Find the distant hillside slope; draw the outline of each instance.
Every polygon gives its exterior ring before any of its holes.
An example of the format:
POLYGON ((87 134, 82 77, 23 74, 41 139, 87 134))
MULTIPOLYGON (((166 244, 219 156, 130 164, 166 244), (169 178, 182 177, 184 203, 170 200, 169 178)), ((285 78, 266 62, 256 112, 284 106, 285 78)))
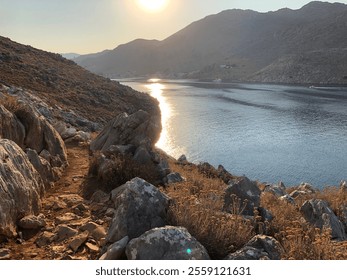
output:
POLYGON ((60 55, 47 52, 40 50, 14 42, 9 39, 0 36, 0 84, 11 85, 34 91, 51 106, 58 106, 68 110, 70 109, 89 120, 99 123, 105 123, 115 115, 121 112, 126 112, 131 113, 140 109, 143 109, 153 114, 160 114, 157 102, 147 94, 139 93, 128 87, 123 86, 118 83, 94 74, 77 65, 75 62, 65 59, 60 55))
POLYGON ((80 56, 80 54, 74 53, 61 53, 62 56, 67 59, 75 59, 80 56))
POLYGON ((94 72, 113 77, 150 75, 156 74, 168 77, 177 77, 185 73, 185 77, 202 78, 215 78, 219 76, 233 80, 246 80, 257 72, 284 56, 320 50, 339 49, 347 48, 347 5, 336 3, 312 2, 298 10, 282 9, 275 12, 261 13, 249 10, 227 10, 216 15, 212 15, 191 24, 177 33, 162 41, 155 41, 137 40, 118 47, 113 50, 97 56, 81 56, 75 60, 80 65, 94 72), (220 67, 222 65, 228 66, 226 68, 220 67))
POLYGON ((313 51, 295 55, 289 55, 281 58, 276 61, 255 74, 254 76, 250 77, 250 81, 254 82, 277 83, 289 83, 322 84, 347 84, 347 48, 343 49, 334 49, 313 51))

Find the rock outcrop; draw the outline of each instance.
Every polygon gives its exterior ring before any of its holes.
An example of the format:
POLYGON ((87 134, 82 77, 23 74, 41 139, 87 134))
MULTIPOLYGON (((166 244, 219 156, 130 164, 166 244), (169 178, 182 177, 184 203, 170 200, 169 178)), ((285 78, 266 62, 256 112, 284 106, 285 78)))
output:
POLYGON ((112 145, 126 145, 130 144, 138 147, 143 146, 148 149, 152 148, 159 138, 161 128, 160 119, 153 117, 148 113, 142 110, 140 110, 135 113, 130 115, 123 113, 119 115, 107 124, 103 130, 91 144, 89 148, 93 151, 99 150, 104 152, 112 145))
POLYGON ((180 227, 165 226, 167 227, 155 228, 148 231, 139 237, 131 240, 126 248, 126 254, 129 260, 209 260, 210 258, 205 248, 193 237, 189 233, 186 228, 180 227))
POLYGON ((67 164, 67 154, 64 142, 63 141, 57 132, 47 120, 31 107, 16 100, 12 100, 12 103, 6 105, 13 107, 9 110, 0 104, 0 138, 9 139, 13 141, 27 153, 30 161, 41 176, 46 186, 50 186, 52 182, 56 181, 67 164))
POLYGON ((301 206, 300 210, 305 219, 311 224, 316 227, 320 229, 327 229, 331 230, 331 235, 333 239, 344 240, 346 239, 346 234, 344 226, 334 213, 329 207, 327 202, 319 199, 310 199, 312 200, 305 201, 303 205, 301 206))
POLYGON ((4 235, 10 237, 16 235, 16 223, 22 218, 29 215, 38 215, 41 207, 41 202, 40 200, 44 193, 44 184, 39 174, 35 169, 24 152, 17 144, 10 140, 6 139, 0 139, 0 235, 4 235))
MULTIPOLYGON (((108 185, 106 178, 109 178, 118 173, 115 169, 119 169, 120 165, 125 164, 129 166, 133 166, 126 175, 117 177, 128 177, 119 184, 111 187, 114 188, 135 177, 141 177, 155 184, 160 183, 165 183, 166 177, 171 171, 165 158, 162 153, 156 150, 154 146, 159 137, 161 129, 160 119, 157 115, 152 116, 144 111, 140 110, 135 113, 130 115, 123 113, 114 118, 95 139, 90 143, 90 148, 94 153, 94 162, 90 174, 100 179, 102 184, 108 185), (122 162, 121 164, 116 162, 122 162)), ((109 180, 118 183, 118 179, 109 180)))
POLYGON ((18 144, 21 148, 24 148, 24 143, 25 135, 26 131, 24 126, 15 115, 8 111, 4 106, 0 105, 0 138, 9 139, 13 141, 18 144))
POLYGON ((259 259, 268 260, 280 260, 282 251, 280 244, 277 240, 272 237, 263 235, 257 235, 252 238, 244 247, 234 253, 230 254, 226 257, 226 260, 261 260, 259 259))
POLYGON ((281 197, 286 195, 285 187, 283 183, 281 182, 277 183, 279 184, 270 184, 265 186, 264 192, 268 192, 273 194, 277 197, 281 197))
POLYGON ((260 196, 261 192, 256 183, 251 181, 246 177, 242 177, 235 181, 237 182, 232 182, 226 190, 224 200, 224 210, 230 213, 237 214, 252 216, 254 215, 254 208, 260 207, 260 196))
POLYGON ((162 193, 155 187, 142 179, 138 178, 135 178, 122 186, 112 191, 111 195, 114 203, 115 211, 107 236, 107 241, 113 243, 127 236, 131 239, 139 236, 150 229, 166 225, 167 213, 169 202, 169 197, 162 193))

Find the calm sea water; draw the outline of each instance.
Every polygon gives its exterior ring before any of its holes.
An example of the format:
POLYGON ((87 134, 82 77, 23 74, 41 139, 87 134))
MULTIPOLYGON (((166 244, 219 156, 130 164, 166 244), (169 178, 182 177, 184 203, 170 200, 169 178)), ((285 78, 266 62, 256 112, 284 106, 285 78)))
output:
POLYGON ((164 129, 158 146, 176 158, 182 154, 186 155, 189 161, 196 162, 206 161, 215 166, 221 164, 231 173, 237 175, 245 175, 251 179, 271 183, 282 181, 288 186, 307 182, 319 187, 339 184, 341 180, 347 180, 347 88, 315 88, 275 85, 207 83, 197 83, 189 81, 166 81, 153 79, 148 81, 120 81, 142 92, 147 92, 160 100, 164 129))

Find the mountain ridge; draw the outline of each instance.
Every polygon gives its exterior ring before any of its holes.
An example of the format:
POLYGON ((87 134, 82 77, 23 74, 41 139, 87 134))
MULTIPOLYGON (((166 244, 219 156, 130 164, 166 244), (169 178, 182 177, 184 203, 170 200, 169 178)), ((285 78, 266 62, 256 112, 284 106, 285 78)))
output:
MULTIPOLYGON (((242 10, 236 9, 223 11, 217 14, 208 16, 190 24, 186 27, 161 41, 153 40, 135 40, 127 44, 123 44, 109 52, 96 58, 85 55, 75 60, 78 64, 96 73, 115 78, 122 77, 145 76, 155 75, 160 77, 211 78, 222 78, 234 81, 249 81, 259 71, 274 63, 279 59, 290 54, 296 55, 317 50, 347 48, 347 41, 344 37, 347 19, 347 5, 339 3, 331 3, 315 1, 308 4, 297 10, 283 9, 273 12, 262 13, 249 10, 242 10), (221 65, 234 65, 222 73, 216 70, 221 65)), ((344 79, 340 79, 337 83, 344 83, 344 79)), ((339 73, 342 78, 344 73, 339 73)))

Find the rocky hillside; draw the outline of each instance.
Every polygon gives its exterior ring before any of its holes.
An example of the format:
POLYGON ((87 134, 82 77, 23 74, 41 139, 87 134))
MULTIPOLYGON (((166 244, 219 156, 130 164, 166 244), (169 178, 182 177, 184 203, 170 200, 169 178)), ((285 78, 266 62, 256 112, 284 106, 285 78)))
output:
MULTIPOLYGON (((220 78, 237 81, 248 81, 253 79, 254 74, 280 59, 289 55, 295 56, 316 51, 333 56, 333 60, 314 60, 314 67, 323 72, 327 63, 333 68, 333 63, 337 63, 338 68, 347 62, 340 57, 340 52, 330 51, 334 49, 346 49, 347 41, 345 34, 347 18, 347 5, 335 3, 312 2, 298 10, 282 9, 275 12, 261 13, 248 10, 227 10, 216 15, 212 15, 191 24, 163 41, 136 40, 118 47, 113 50, 98 54, 82 56, 74 60, 80 65, 96 73, 113 77, 153 75, 168 77, 207 78, 211 79, 220 78)), ((337 71, 327 74, 327 84, 331 80, 339 83, 346 82, 341 78, 347 74, 337 71)), ((275 76, 270 79, 279 82, 275 76)), ((311 82, 309 74, 305 77, 311 82)), ((313 80, 317 77, 313 76, 313 80)))
POLYGON ((91 73, 71 61, 64 58, 60 55, 47 52, 19 44, 8 39, 0 36, 0 84, 10 88, 13 86, 18 88, 9 91, 15 95, 20 95, 20 91, 19 87, 31 92, 34 97, 38 97, 50 107, 54 108, 58 119, 63 118, 62 114, 78 115, 82 118, 81 124, 91 121, 100 129, 102 127, 97 124, 104 124, 114 116, 122 112, 133 113, 140 109, 147 111, 154 115, 160 115, 156 101, 147 95, 139 93, 128 87, 123 86, 118 83, 91 73))
POLYGON ((256 82, 275 83, 277 82, 290 84, 291 83, 322 84, 347 84, 347 48, 339 49, 319 50, 310 52, 306 52, 301 54, 284 56, 255 74, 255 75, 250 78, 251 81, 256 82))
POLYGON ((43 259, 156 260, 160 259, 193 260, 223 259, 228 260, 331 259, 347 259, 347 182, 341 182, 340 186, 319 191, 307 183, 288 188, 281 184, 264 184, 231 174, 220 165, 217 169, 207 163, 192 164, 183 154, 177 161, 155 147, 161 130, 160 113, 156 102, 148 96, 91 73, 58 55, 41 51, 0 37, 0 260, 19 259, 43 259), (104 128, 97 136, 88 133, 99 128, 104 124, 104 128))

